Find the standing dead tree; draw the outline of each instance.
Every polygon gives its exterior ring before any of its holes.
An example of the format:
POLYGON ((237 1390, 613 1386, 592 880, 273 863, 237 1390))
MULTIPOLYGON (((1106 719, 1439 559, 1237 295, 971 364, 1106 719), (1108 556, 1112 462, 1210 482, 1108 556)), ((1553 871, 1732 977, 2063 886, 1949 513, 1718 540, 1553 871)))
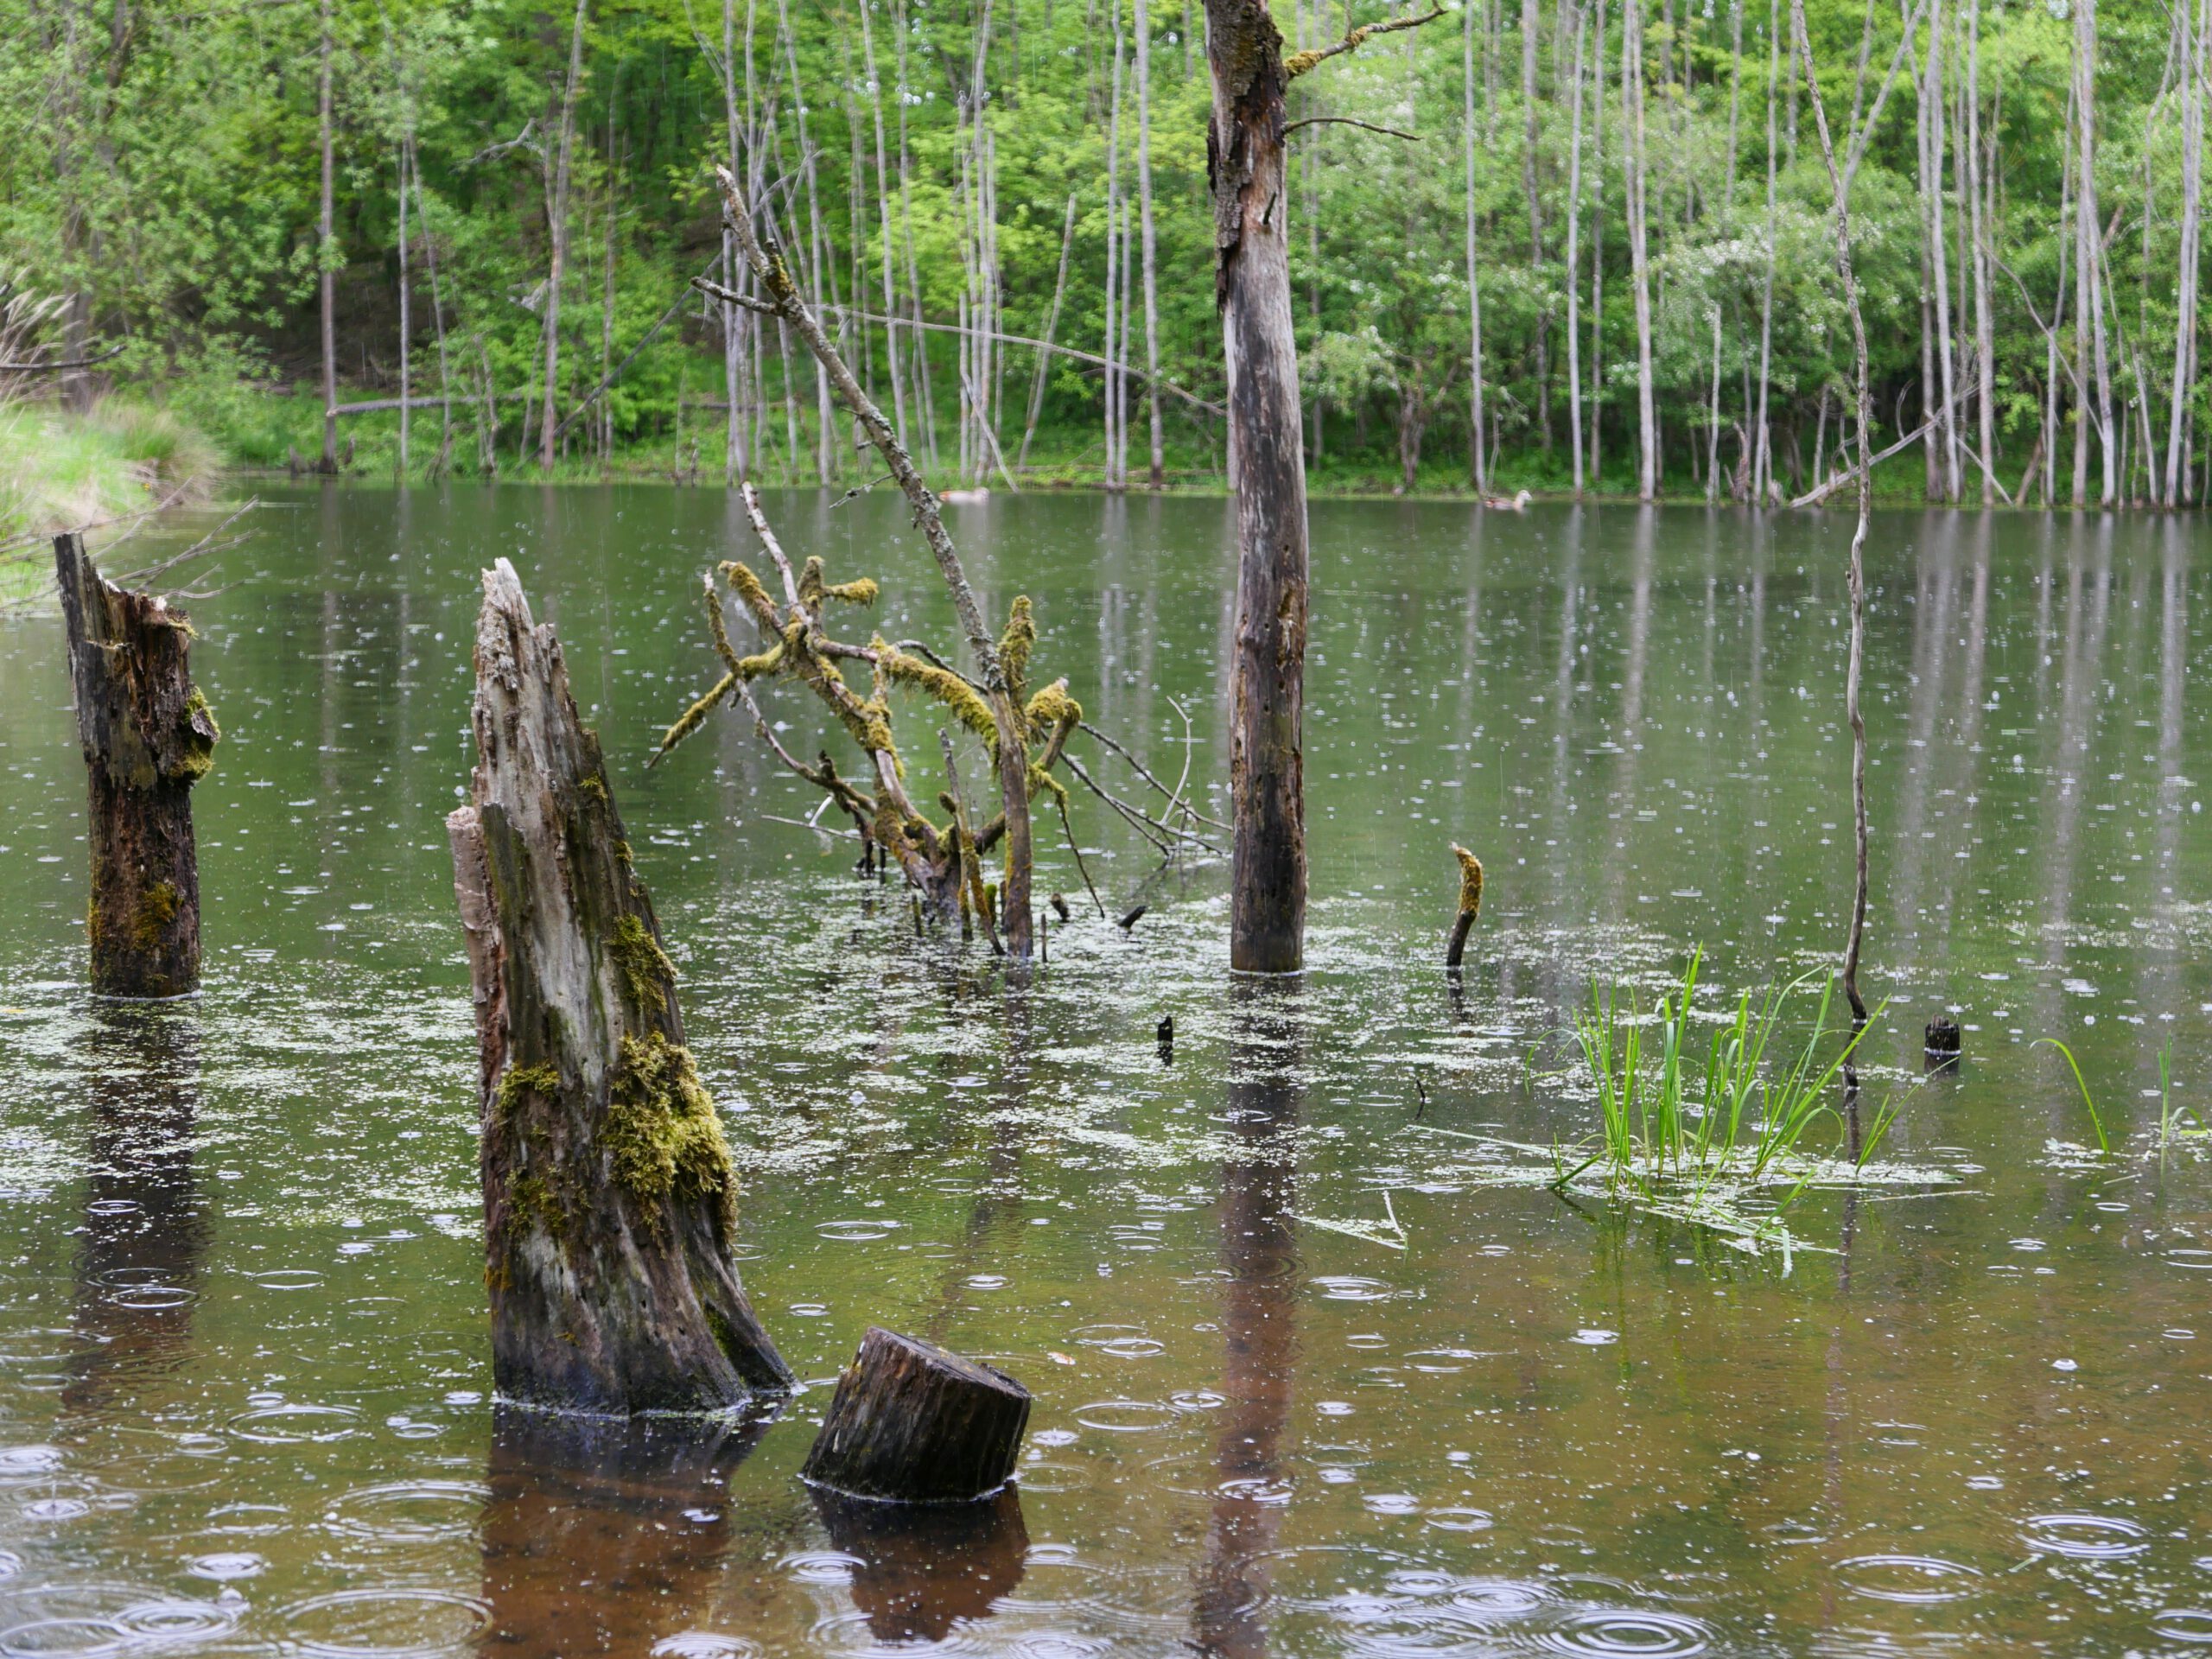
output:
POLYGON ((1442 10, 1351 29, 1339 41, 1282 57, 1282 37, 1263 0, 1206 0, 1206 37, 1213 92, 1207 155, 1216 251, 1216 301, 1223 327, 1228 387, 1230 481, 1235 505, 1238 573, 1230 716, 1231 790, 1235 826, 1230 961, 1236 971, 1289 973, 1301 967, 1306 887, 1302 765, 1303 669, 1307 632, 1308 542, 1301 410, 1286 221, 1285 92, 1290 80, 1378 35, 1430 22, 1442 10))
POLYGON ((725 220, 766 299, 756 299, 701 279, 696 285, 717 298, 782 320, 801 338, 828 374, 838 397, 881 454, 908 501, 952 598, 996 733, 1007 739, 995 742, 1006 851, 1002 911, 1007 952, 1018 962, 1027 962, 1033 952, 1034 921, 1031 903, 1032 837, 1029 803, 1033 761, 1024 740, 1027 715, 943 518, 937 496, 929 489, 897 433, 847 365, 797 285, 770 220, 754 213, 738 180, 727 168, 716 168, 725 202, 725 220))
POLYGON ((68 533, 54 542, 73 700, 88 781, 87 836, 92 864, 87 929, 92 988, 106 995, 139 998, 179 996, 198 988, 200 961, 200 900, 189 790, 210 769, 219 731, 207 701, 189 678, 189 621, 156 594, 123 588, 100 577, 77 533, 68 533))
MULTIPOLYGON (((864 866, 895 863, 938 918, 973 914, 1012 930, 1013 913, 993 903, 982 879, 981 860, 1007 842, 1005 813, 971 829, 958 801, 957 773, 938 802, 949 822, 933 823, 909 793, 907 770, 893 732, 892 690, 899 687, 927 696, 985 745, 1002 766, 1002 724, 982 690, 916 643, 902 648, 875 635, 865 647, 830 637, 824 620, 830 605, 873 605, 879 588, 869 577, 831 584, 818 557, 794 571, 749 482, 741 489, 747 516, 780 581, 785 601, 779 607, 752 569, 740 561, 724 562, 717 574, 766 642, 760 653, 741 658, 730 641, 721 594, 710 575, 703 584, 709 635, 726 671, 665 733, 652 759, 656 761, 696 730, 716 705, 740 702, 783 766, 823 792, 850 820, 862 843, 864 866), (753 693, 753 683, 776 677, 795 681, 813 693, 864 753, 868 773, 859 780, 844 777, 826 749, 809 766, 778 740, 753 693), (857 665, 871 674, 865 698, 847 681, 842 665, 857 665)), ((1053 774, 1084 713, 1061 678, 1030 695, 1027 684, 1036 633, 1030 601, 1019 596, 994 651, 1019 714, 1014 746, 1026 759, 1024 803, 1048 795, 1065 815, 1066 786, 1053 774)))
POLYGON ((721 1411, 752 1389, 788 1389, 791 1377, 751 1309, 732 1256, 736 1179, 715 1106, 695 1071, 652 900, 637 876, 594 735, 581 724, 553 628, 536 626, 513 569, 504 558, 488 573, 477 628, 473 723, 478 753, 468 802, 447 818, 480 1040, 480 1155, 495 1378, 501 1396, 531 1405, 609 1414, 721 1411))

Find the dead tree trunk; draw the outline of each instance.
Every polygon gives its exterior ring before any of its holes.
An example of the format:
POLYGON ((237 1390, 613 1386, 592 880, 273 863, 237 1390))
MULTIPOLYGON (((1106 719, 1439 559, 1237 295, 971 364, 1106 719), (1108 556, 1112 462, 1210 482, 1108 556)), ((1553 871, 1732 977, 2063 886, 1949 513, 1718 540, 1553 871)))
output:
POLYGON ((842 1373, 819 1433, 801 1471, 804 1479, 854 1497, 903 1502, 959 1503, 989 1496, 1010 1479, 1032 1404, 1029 1392, 1007 1375, 922 1341, 870 1326, 853 1363, 842 1373))
POLYGON ((100 577, 76 533, 54 539, 56 569, 64 615, 74 707, 89 784, 87 837, 92 860, 87 937, 94 992, 119 997, 164 997, 186 995, 198 987, 200 954, 199 894, 189 790, 209 770, 219 730, 205 699, 189 680, 188 620, 156 595, 120 588, 100 577))
POLYGON ((721 1410, 757 1389, 787 1388, 791 1376, 751 1310, 731 1255, 736 1182, 715 1107, 695 1072, 652 904, 636 875, 594 734, 581 726, 551 626, 536 627, 513 568, 504 559, 486 575, 476 640, 474 725, 479 755, 469 803, 448 817, 480 1046, 481 1154, 495 1380, 501 1395, 529 1404, 602 1413, 721 1410))
POLYGON ((1284 73, 1281 35, 1262 0, 1207 0, 1207 42, 1214 92, 1208 151, 1217 253, 1217 304, 1223 321, 1239 566, 1230 738, 1235 829, 1231 929, 1231 967, 1242 971, 1291 972, 1300 967, 1307 882, 1302 792, 1302 702, 1307 605, 1308 537, 1298 373, 1285 228, 1284 73))

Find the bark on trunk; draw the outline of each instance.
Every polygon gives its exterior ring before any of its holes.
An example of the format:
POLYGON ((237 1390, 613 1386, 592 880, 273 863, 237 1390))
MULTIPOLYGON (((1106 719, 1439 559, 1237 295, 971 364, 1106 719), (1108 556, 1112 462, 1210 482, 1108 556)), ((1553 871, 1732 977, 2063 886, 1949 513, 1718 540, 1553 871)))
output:
POLYGON ((871 1326, 854 1361, 842 1373, 817 1437, 801 1471, 803 1479, 851 1497, 906 1503, 964 1503, 991 1495, 1011 1478, 1032 1403, 1028 1391, 1007 1375, 927 1343, 871 1326))
POLYGON ((1284 219, 1284 74, 1281 35, 1262 0, 1206 0, 1214 105, 1207 144, 1217 252, 1217 302, 1224 325, 1239 567, 1230 739, 1235 825, 1230 964, 1241 971, 1288 972, 1300 968, 1307 875, 1303 819, 1301 726, 1307 602, 1308 543, 1298 374, 1284 219))
POLYGON ((560 385, 560 313, 568 251, 568 208, 572 168, 575 104, 581 78, 583 32, 588 0, 578 0, 574 18, 567 74, 562 102, 558 145, 548 206, 550 258, 544 314, 543 396, 539 462, 542 471, 550 471, 555 459, 560 385))
POLYGON ((1135 22, 1138 111, 1136 158, 1139 188, 1140 237, 1148 377, 1147 393, 1150 439, 1148 483, 1155 491, 1164 486, 1164 440, 1160 396, 1160 353, 1153 178, 1150 149, 1151 107, 1150 25, 1146 0, 1135 0, 1135 22))
POLYGON ((200 966, 200 902, 189 790, 209 769, 219 732, 208 705, 189 679, 188 620, 156 595, 123 589, 99 576, 79 535, 57 537, 54 547, 76 718, 89 784, 87 838, 91 857, 91 895, 86 924, 92 989, 100 995, 140 998, 177 996, 198 988, 200 966))
POLYGON ((1626 195, 1637 337, 1637 379, 1639 454, 1638 493, 1641 500, 1656 500, 1659 492, 1660 466, 1653 378, 1653 326, 1648 246, 1647 156, 1642 34, 1643 0, 1628 0, 1624 8, 1623 123, 1627 142, 1626 195))
POLYGON ((504 559, 486 575, 476 640, 474 725, 479 755, 469 803, 448 818, 480 1043, 481 1154, 495 1382, 504 1397, 538 1406, 609 1414, 716 1411, 792 1379, 746 1300, 731 1253, 736 1184, 715 1108, 694 1069, 651 900, 635 875, 594 736, 581 725, 552 628, 536 626, 512 567, 504 559))

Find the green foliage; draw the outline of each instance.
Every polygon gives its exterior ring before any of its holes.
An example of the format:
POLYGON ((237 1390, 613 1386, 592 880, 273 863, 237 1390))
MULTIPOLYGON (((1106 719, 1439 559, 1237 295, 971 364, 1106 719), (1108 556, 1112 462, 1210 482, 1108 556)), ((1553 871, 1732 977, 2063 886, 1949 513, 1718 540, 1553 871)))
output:
MULTIPOLYGON (((512 0, 334 0, 335 214, 328 248, 318 235, 320 10, 125 0, 95 28, 30 0, 0 0, 0 238, 41 293, 84 293, 99 335, 130 345, 109 370, 238 465, 277 466, 321 444, 315 294, 326 264, 335 282, 342 403, 399 392, 399 228, 407 218, 410 390, 408 466, 474 473, 516 468, 541 404, 550 190, 568 48, 564 17, 512 0)), ((1540 8, 1533 101, 1523 92, 1515 14, 1467 7, 1324 63, 1291 88, 1291 117, 1349 113, 1414 137, 1320 124, 1292 133, 1287 202, 1313 474, 1325 487, 1464 488, 1473 374, 1466 272, 1469 201, 1483 289, 1483 378, 1503 489, 1568 480, 1570 283, 1582 396, 1599 410, 1599 486, 1624 487, 1634 466, 1635 329, 1628 256, 1618 8, 1577 86, 1573 13, 1540 8), (1569 207, 1576 208, 1576 270, 1565 269, 1569 207)), ((883 308, 885 273, 941 325, 973 301, 974 138, 963 108, 978 16, 992 19, 985 63, 998 286, 1007 334, 1039 336, 1052 308, 1066 202, 1077 204, 1057 339, 1096 353, 1106 321, 1110 175, 1134 196, 1134 98, 1112 121, 1114 13, 1050 0, 1007 0, 992 10, 876 2, 865 35, 851 7, 739 7, 732 97, 758 111, 793 256, 880 403, 893 404, 883 308)), ((1833 258, 1827 181, 1799 76, 1758 8, 1704 8, 1646 30, 1655 384, 1672 483, 1708 463, 1717 377, 1722 465, 1738 465, 1766 364, 1783 487, 1837 454, 1836 397, 1850 358, 1833 258)), ((571 421, 556 473, 720 474, 730 459, 721 321, 685 289, 717 257, 708 163, 728 155, 723 84, 677 0, 592 10, 575 112, 557 409, 571 421)), ((1993 305, 1999 476, 2014 480, 2044 417, 2045 317, 2060 291, 2070 22, 2050 6, 1981 8, 1980 113, 1997 149, 1993 305)), ((2099 189, 2125 216, 2108 251, 2115 396, 2151 410, 2155 448, 2171 412, 2183 132, 2163 13, 2107 9, 2099 77, 2099 189)), ((1152 156, 1161 374, 1202 399, 1223 395, 1205 150, 1211 89, 1187 8, 1153 8, 1152 156)), ((1919 179, 1923 23, 1854 175, 1853 251, 1874 352, 1878 440, 1920 421, 1926 221, 1919 179)), ((772 331, 748 334, 738 385, 744 469, 766 481, 863 480, 846 428, 821 434, 813 365, 772 331)), ((1044 395, 1032 475, 1095 481, 1103 383, 1096 364, 1005 346, 987 390, 1011 461, 1037 376, 1044 395)), ((1899 10, 1809 0, 1807 15, 1831 123, 1846 123, 1893 59, 1899 10)), ((957 471, 958 340, 931 330, 926 401, 903 344, 909 435, 935 477, 957 471)), ((1220 423, 1170 397, 1162 405, 1169 463, 1179 477, 1219 477, 1220 423)), ((402 418, 388 410, 341 423, 359 470, 397 467, 402 418)), ((1955 130, 1937 186, 1950 235, 1963 236, 1967 184, 1955 130)), ((1949 9, 1942 106, 1956 115, 1963 21, 1949 9)), ((1910 455, 1883 474, 1885 488, 1918 487, 1910 455)), ((2212 425, 2212 391, 2189 385, 2198 429, 2212 425)), ((1300 12, 1290 46, 1323 43, 1300 12)), ((1141 297, 1128 355, 1147 358, 1141 297)))

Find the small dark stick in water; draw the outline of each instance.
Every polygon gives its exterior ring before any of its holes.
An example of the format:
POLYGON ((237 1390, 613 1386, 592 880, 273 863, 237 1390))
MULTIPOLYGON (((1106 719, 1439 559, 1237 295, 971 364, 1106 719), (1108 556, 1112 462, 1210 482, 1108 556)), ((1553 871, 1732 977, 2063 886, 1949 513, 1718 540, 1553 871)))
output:
POLYGON ((1447 969, 1457 969, 1462 965, 1466 941, 1479 912, 1484 887, 1483 866, 1478 858, 1465 848, 1454 843, 1452 849, 1462 869, 1459 912, 1450 936, 1446 961, 1447 969))
POLYGON ((1174 1022, 1172 1014, 1162 1016, 1156 1028, 1158 1054, 1163 1063, 1172 1064, 1174 1032, 1174 1022))
POLYGON ((1962 1051, 1962 1034, 1960 1026, 1946 1016, 1939 1015, 1926 1025, 1924 1034, 1924 1057, 1929 1071, 1954 1070, 1959 1065, 1962 1051))
POLYGON ((1119 918, 1117 925, 1125 931, 1132 930, 1136 923, 1147 912, 1148 906, 1139 903, 1119 918))
POLYGON ((1057 891, 1050 895, 1050 904, 1059 921, 1065 924, 1071 919, 1071 908, 1065 896, 1057 891))

